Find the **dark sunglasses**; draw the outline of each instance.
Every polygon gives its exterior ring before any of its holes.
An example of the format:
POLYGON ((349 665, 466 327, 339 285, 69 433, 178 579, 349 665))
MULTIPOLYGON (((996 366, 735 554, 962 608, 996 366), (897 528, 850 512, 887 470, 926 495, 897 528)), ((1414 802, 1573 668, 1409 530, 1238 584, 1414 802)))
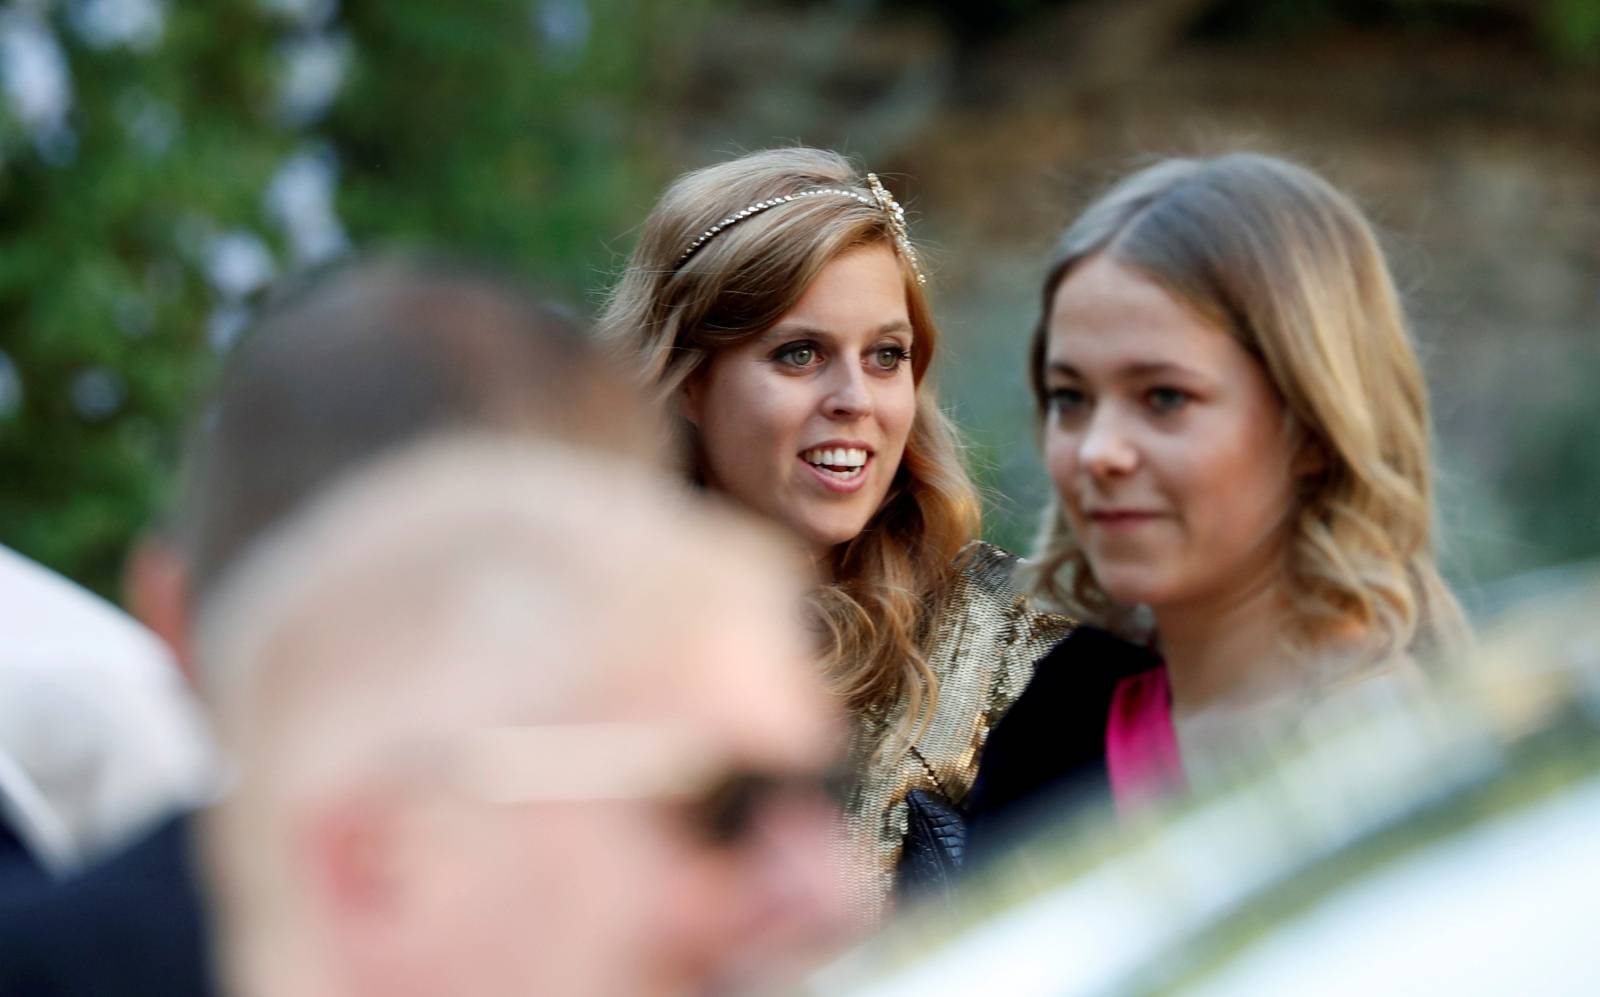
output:
POLYGON ((751 770, 733 771, 716 780, 703 791, 685 799, 686 812, 693 827, 708 844, 723 848, 740 847, 751 839, 764 813, 782 801, 822 802, 834 809, 844 806, 855 790, 857 782, 855 775, 848 767, 839 766, 820 773, 774 772, 751 770))
POLYGON ((569 724, 485 728, 461 737, 448 752, 428 751, 432 762, 450 761, 451 784, 481 802, 508 805, 551 801, 653 799, 679 807, 699 839, 715 847, 735 848, 748 842, 770 808, 784 801, 806 801, 840 808, 858 789, 854 766, 842 764, 820 771, 766 769, 725 765, 690 729, 633 724, 569 724))

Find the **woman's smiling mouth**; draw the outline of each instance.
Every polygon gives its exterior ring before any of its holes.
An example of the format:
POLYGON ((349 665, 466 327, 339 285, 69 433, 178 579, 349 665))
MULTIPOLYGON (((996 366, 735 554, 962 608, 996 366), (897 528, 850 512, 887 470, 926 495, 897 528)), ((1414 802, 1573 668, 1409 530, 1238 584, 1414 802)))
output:
POLYGON ((819 481, 833 491, 847 493, 856 491, 866 480, 865 469, 874 456, 871 450, 861 446, 832 445, 807 449, 798 455, 819 481))

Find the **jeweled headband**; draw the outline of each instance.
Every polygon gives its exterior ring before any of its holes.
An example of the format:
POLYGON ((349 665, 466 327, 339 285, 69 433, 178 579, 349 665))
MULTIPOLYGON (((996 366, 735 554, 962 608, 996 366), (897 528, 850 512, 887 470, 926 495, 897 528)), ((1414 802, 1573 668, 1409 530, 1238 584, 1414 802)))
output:
POLYGON ((818 196, 843 196, 883 211, 887 217, 892 236, 898 250, 910 265, 918 283, 927 284, 918 257, 911 244, 903 209, 874 173, 868 173, 866 177, 870 195, 843 188, 814 188, 757 202, 722 219, 700 234, 678 258, 675 267, 680 267, 707 243, 728 228, 752 216, 790 202, 818 196))

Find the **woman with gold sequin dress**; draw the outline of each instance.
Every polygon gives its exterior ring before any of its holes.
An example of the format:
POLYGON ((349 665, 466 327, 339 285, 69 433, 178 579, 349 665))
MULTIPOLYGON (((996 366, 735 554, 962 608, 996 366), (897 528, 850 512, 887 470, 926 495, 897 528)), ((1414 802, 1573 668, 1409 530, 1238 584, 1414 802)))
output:
POLYGON ((782 524, 811 552, 821 580, 812 601, 821 654, 833 687, 850 712, 858 773, 845 807, 851 833, 869 853, 869 876, 857 892, 865 909, 879 914, 890 892, 911 822, 924 822, 913 841, 940 840, 943 800, 958 806, 969 790, 987 731, 1028 683, 1035 661, 1071 628, 1066 617, 1036 614, 1012 586, 1013 556, 977 540, 981 505, 961 462, 954 428, 937 405, 929 374, 939 340, 924 293, 926 277, 909 238, 902 209, 874 174, 858 175, 846 159, 826 151, 792 148, 755 153, 685 174, 668 188, 643 226, 638 245, 599 322, 602 335, 641 365, 645 380, 681 421, 688 473, 700 484, 782 524))

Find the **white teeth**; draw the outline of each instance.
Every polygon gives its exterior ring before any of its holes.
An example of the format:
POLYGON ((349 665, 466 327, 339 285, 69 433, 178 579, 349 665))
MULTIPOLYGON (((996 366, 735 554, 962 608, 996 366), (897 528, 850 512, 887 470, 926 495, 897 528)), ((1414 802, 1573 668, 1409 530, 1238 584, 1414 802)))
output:
POLYGON ((857 448, 816 448, 801 453, 802 458, 811 464, 857 469, 865 465, 869 456, 865 449, 857 448))

